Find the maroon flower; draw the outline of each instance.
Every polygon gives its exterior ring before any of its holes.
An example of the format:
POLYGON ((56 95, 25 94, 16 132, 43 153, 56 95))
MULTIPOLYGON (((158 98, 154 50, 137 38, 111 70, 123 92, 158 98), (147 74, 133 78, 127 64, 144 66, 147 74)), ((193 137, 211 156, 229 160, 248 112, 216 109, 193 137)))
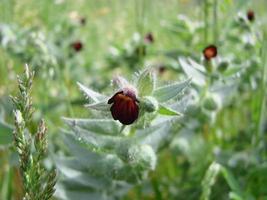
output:
POLYGON ((114 119, 115 120, 119 120, 122 124, 127 125, 131 124, 138 118, 139 112, 139 108, 138 101, 136 98, 135 92, 132 92, 134 91, 127 89, 125 89, 121 91, 116 93, 113 97, 108 100, 108 104, 112 104, 112 105, 110 109, 112 116, 114 119))
POLYGON ((80 41, 76 41, 72 43, 71 46, 76 52, 78 52, 82 50, 83 46, 82 42, 80 41))
POLYGON ((166 67, 164 65, 160 65, 158 68, 159 73, 162 74, 166 71, 166 67))
POLYGON ((214 45, 210 45, 208 46, 203 50, 203 54, 205 58, 205 59, 209 61, 211 59, 217 56, 217 47, 214 45))
POLYGON ((146 43, 150 44, 154 42, 154 38, 152 34, 153 33, 147 33, 144 38, 145 43, 146 43))
POLYGON ((251 22, 255 20, 255 15, 253 10, 248 10, 247 13, 247 19, 251 22))
POLYGON ((79 21, 81 22, 79 23, 83 26, 86 25, 86 18, 85 17, 81 17, 79 21))

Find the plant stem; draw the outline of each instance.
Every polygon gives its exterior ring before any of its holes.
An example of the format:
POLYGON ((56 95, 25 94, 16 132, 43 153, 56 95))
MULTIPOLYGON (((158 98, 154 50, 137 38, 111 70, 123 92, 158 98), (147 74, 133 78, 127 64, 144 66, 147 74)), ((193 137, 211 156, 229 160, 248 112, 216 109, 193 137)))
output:
POLYGON ((143 47, 144 29, 145 25, 145 21, 146 15, 145 17, 146 11, 146 5, 147 5, 145 0, 135 0, 135 7, 136 29, 138 33, 139 33, 141 37, 141 42, 140 40, 141 47, 140 51, 138 51, 139 62, 140 61, 138 64, 142 65, 144 60, 145 59, 143 59, 145 55, 144 55, 146 50, 143 47))
POLYGON ((214 39, 213 37, 214 41, 215 46, 216 45, 218 40, 218 22, 217 24, 218 20, 218 14, 217 16, 218 5, 218 1, 216 0, 214 0, 213 5, 213 33, 214 39))
POLYGON ((208 40, 208 36, 209 22, 208 17, 209 19, 209 3, 208 1, 210 0, 204 0, 204 9, 203 7, 204 15, 204 45, 207 45, 208 40))
POLYGON ((64 98, 65 98, 64 100, 66 101, 68 114, 69 116, 73 116, 73 112, 69 96, 70 92, 69 93, 69 88, 67 88, 68 83, 67 78, 68 74, 67 69, 64 69, 64 70, 62 73, 58 65, 55 65, 55 69, 57 76, 58 76, 61 88, 61 90, 63 90, 65 94, 64 98))
POLYGON ((267 72, 267 41, 266 43, 267 36, 265 32, 264 35, 263 39, 262 56, 262 64, 263 68, 262 69, 262 73, 260 89, 260 97, 259 110, 257 119, 256 136, 256 147, 261 148, 259 147, 262 141, 264 141, 263 134, 263 126, 265 114, 266 104, 265 106, 266 101, 266 97, 267 93, 266 90, 267 72))

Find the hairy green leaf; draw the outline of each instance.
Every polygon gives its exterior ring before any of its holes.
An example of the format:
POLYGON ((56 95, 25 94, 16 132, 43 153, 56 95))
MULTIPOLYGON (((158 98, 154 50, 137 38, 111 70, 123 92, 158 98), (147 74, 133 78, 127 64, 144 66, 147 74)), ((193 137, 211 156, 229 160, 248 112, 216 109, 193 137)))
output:
POLYGON ((187 75, 188 77, 192 77, 192 82, 200 86, 204 86, 206 83, 205 76, 203 71, 203 67, 199 67, 201 66, 197 64, 194 64, 195 62, 189 59, 186 60, 185 58, 179 58, 179 62, 184 71, 187 75))
POLYGON ((110 110, 110 106, 107 102, 109 101, 107 100, 103 100, 105 101, 96 102, 98 103, 87 104, 85 105, 87 108, 97 110, 106 112, 110 110))
POLYGON ((171 121, 169 120, 158 124, 142 130, 137 131, 136 136, 137 142, 138 140, 140 144, 144 144, 149 145, 156 151, 160 146, 160 144, 166 140, 168 135, 170 134, 171 126, 171 121))
POLYGON ((157 88, 153 93, 153 96, 160 102, 164 102, 169 100, 175 97, 190 84, 191 80, 192 79, 187 79, 186 81, 182 82, 178 82, 165 86, 157 88))
POLYGON ((104 100, 105 96, 88 88, 82 84, 78 82, 77 83, 81 91, 83 92, 90 102, 100 102, 103 98, 104 100))
POLYGON ((117 121, 109 119, 77 119, 67 118, 63 118, 63 119, 68 125, 72 127, 77 126, 81 128, 98 134, 103 135, 117 135, 120 133, 121 127, 120 123, 117 122, 117 121))
POLYGON ((174 116, 181 115, 182 115, 182 114, 166 106, 162 105, 160 105, 159 108, 158 113, 162 115, 174 116))
POLYGON ((152 69, 149 68, 144 70, 139 74, 137 82, 137 87, 139 94, 139 96, 146 96, 151 95, 155 87, 155 78, 156 80, 155 74, 152 70, 152 69))

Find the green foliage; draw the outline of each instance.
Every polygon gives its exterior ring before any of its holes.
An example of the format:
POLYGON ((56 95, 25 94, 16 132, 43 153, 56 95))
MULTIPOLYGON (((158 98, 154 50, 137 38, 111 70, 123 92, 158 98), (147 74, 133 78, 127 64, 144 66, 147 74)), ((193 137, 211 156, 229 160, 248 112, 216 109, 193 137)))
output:
POLYGON ((17 0, 0 1, 0 100, 0 199, 7 200, 26 199, 55 199, 108 200, 129 199, 156 200, 167 199, 254 200, 267 198, 266 159, 266 55, 265 0, 246 1, 242 0, 210 0, 122 1, 85 1, 53 0, 49 1, 17 0), (34 93, 30 94, 31 80, 31 72, 19 78, 19 95, 13 99, 15 106, 15 126, 10 125, 12 118, 12 107, 9 96, 14 94, 16 74, 21 73, 21 66, 26 63, 33 67, 36 74, 34 93), (203 50, 212 45, 217 47, 217 55, 208 60, 203 50), (48 136, 42 116, 45 116, 50 135, 48 136), (31 97, 37 110, 33 113, 31 97), (122 77, 133 77, 129 82, 122 77), (84 97, 80 94, 76 82, 84 97), (130 125, 123 125, 132 120, 130 125), (55 196, 50 198, 55 189, 55 196), (57 176, 53 166, 58 170, 57 176))
POLYGON ((191 80, 192 79, 189 79, 185 81, 181 83, 181 82, 174 83, 169 85, 157 88, 153 91, 153 94, 158 101, 160 102, 164 102, 169 100, 177 96, 184 88, 188 86, 191 80))
POLYGON ((146 69, 148 70, 144 70, 144 71, 139 77, 137 83, 137 88, 139 92, 140 90, 139 94, 140 96, 149 95, 154 91, 156 82, 155 73, 152 72, 152 69, 146 69))
MULTIPOLYGON (((69 160, 74 160, 75 165, 68 166, 69 170, 74 170, 81 174, 86 174, 86 177, 92 177, 92 180, 89 179, 85 186, 88 196, 99 192, 99 198, 102 199, 101 192, 107 194, 114 199, 118 194, 122 195, 132 186, 145 180, 151 170, 155 170, 157 158, 156 153, 163 144, 166 143, 171 134, 171 122, 176 120, 177 112, 161 106, 159 113, 169 117, 162 121, 155 116, 151 119, 147 118, 139 119, 133 126, 128 128, 122 127, 116 121, 108 119, 78 119, 64 118, 64 120, 71 130, 64 133, 64 139, 68 146, 68 152, 72 155, 67 157, 59 158, 58 169, 67 177, 62 179, 62 183, 73 184, 79 187, 80 183, 73 183, 72 179, 68 180, 68 177, 62 169, 61 162, 65 163, 69 160), (92 181, 102 179, 110 184, 100 190, 93 185, 92 181), (145 129, 141 125, 148 124, 145 129), (112 189, 118 192, 113 194, 112 189), (153 122, 158 120, 157 124, 153 122), (75 157, 79 155, 79 159, 75 157), (81 168, 76 166, 84 166, 81 168), (122 190, 122 192, 117 191, 122 190)), ((100 106, 107 107, 106 97, 86 87, 79 83, 80 90, 85 93, 87 98, 93 103, 88 105, 89 108, 96 108, 91 104, 100 106)), ((164 96, 169 95, 171 88, 173 93, 169 100, 174 97, 188 85, 189 81, 164 87, 159 90, 155 89, 158 98, 162 100, 164 96)), ((137 80, 138 89, 137 93, 143 92, 143 95, 148 95, 153 93, 153 86, 148 90, 143 90, 147 83, 155 84, 149 81, 151 77, 150 69, 147 69, 138 75, 137 80)), ((142 115, 153 115, 150 113, 157 110, 147 102, 157 105, 157 99, 152 97, 143 97, 138 95, 140 107, 143 111, 142 115)), ((115 79, 115 83, 122 87, 131 87, 125 79, 115 79)), ((62 195, 68 192, 61 188, 57 192, 58 197, 62 199, 71 199, 72 195, 67 197, 62 195)), ((103 112, 105 109, 97 109, 103 112)))

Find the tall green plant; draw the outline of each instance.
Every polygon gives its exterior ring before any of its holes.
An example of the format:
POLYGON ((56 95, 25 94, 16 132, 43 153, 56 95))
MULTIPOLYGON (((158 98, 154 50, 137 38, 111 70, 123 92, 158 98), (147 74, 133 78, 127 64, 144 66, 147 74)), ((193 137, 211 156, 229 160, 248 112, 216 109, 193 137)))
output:
POLYGON ((23 181, 24 191, 24 195, 23 200, 47 200, 51 198, 55 190, 54 186, 56 182, 56 173, 55 169, 49 170, 46 169, 43 163, 43 161, 46 157, 48 147, 47 140, 47 129, 43 120, 39 123, 37 132, 30 132, 29 126, 31 122, 32 116, 34 111, 32 105, 32 100, 31 96, 32 85, 34 73, 29 70, 28 66, 26 66, 24 75, 20 77, 18 75, 18 80, 19 94, 15 97, 11 97, 14 104, 15 129, 14 130, 14 144, 16 148, 19 155, 20 170, 23 181))

